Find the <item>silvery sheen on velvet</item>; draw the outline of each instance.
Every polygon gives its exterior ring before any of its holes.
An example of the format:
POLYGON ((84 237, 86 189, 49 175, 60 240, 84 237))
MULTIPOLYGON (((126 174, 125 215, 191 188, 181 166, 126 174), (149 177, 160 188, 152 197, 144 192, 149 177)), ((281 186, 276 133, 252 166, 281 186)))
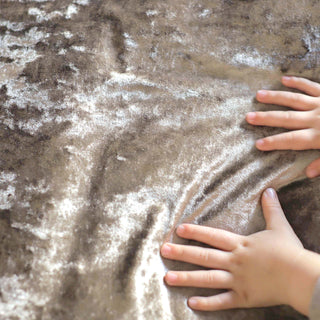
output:
POLYGON ((320 155, 319 151, 285 151, 263 152, 254 149, 255 139, 285 131, 281 129, 249 126, 244 120, 246 112, 257 110, 283 110, 287 108, 256 103, 255 94, 258 89, 284 90, 279 78, 285 74, 302 76, 319 82, 320 29, 319 25, 320 3, 311 0, 297 1, 258 0, 254 1, 182 0, 169 1, 99 0, 0 0, 0 230, 0 319, 186 319, 306 319, 288 307, 242 309, 208 313, 191 311, 185 303, 190 295, 211 295, 218 291, 193 288, 168 288, 162 280, 167 269, 181 270, 192 269, 196 267, 160 258, 159 249, 164 240, 187 244, 175 236, 174 230, 182 221, 221 228, 242 234, 250 234, 265 228, 260 203, 261 192, 269 186, 277 189, 287 217, 306 248, 319 252, 320 234, 319 203, 319 178, 308 180, 304 174, 304 167, 320 155))

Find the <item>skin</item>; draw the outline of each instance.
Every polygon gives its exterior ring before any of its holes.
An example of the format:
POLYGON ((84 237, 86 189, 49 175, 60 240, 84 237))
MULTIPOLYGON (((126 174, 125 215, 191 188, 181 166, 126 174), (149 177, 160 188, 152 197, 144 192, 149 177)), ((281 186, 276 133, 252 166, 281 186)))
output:
MULTIPOLYGON (((161 254, 164 258, 182 261, 200 266, 207 269, 191 271, 168 271, 164 279, 169 286, 181 286, 226 289, 223 293, 208 297, 192 297, 188 299, 188 306, 195 310, 212 311, 236 308, 260 307, 287 304, 294 308, 301 313, 308 315, 315 283, 320 275, 320 255, 305 249, 288 222, 284 214, 275 191, 270 188, 263 193, 261 201, 263 212, 266 222, 266 230, 247 236, 243 236, 219 229, 189 224, 181 224, 176 231, 179 237, 198 241, 211 246, 212 248, 165 243, 161 248, 161 254)), ((292 77, 288 79, 283 76, 282 81, 284 85, 301 90, 312 96, 278 91, 259 91, 256 98, 261 102, 288 106, 301 111, 295 112, 291 111, 283 112, 277 111, 249 113, 246 118, 249 123, 256 125, 265 125, 285 128, 295 130, 256 141, 257 148, 265 151, 287 149, 299 150, 320 148, 320 85, 305 79, 292 77)), ((308 166, 306 172, 309 177, 314 177, 320 174, 320 158, 308 166)))
MULTIPOLYGON (((297 111, 278 111, 256 112, 251 112, 246 115, 247 122, 253 125, 279 127, 285 128, 292 131, 268 137, 261 139, 256 142, 256 147, 260 150, 264 151, 279 150, 285 150, 289 149, 294 150, 320 149, 320 85, 307 79, 295 77, 282 77, 282 82, 285 86, 303 91, 308 94, 295 93, 282 91, 274 91, 262 90, 258 91, 256 97, 258 101, 263 103, 280 105, 288 107, 297 111)), ((306 174, 310 179, 320 175, 320 157, 311 163, 306 169, 306 174)))

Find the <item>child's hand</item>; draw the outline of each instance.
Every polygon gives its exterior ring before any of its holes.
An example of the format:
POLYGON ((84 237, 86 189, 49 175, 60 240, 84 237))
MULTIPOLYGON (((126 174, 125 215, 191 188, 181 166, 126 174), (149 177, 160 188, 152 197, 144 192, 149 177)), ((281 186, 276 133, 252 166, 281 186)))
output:
MULTIPOLYGON (((246 119, 250 124, 266 126, 280 127, 295 130, 288 132, 261 139, 256 142, 256 147, 262 151, 291 149, 295 150, 316 149, 320 149, 320 85, 316 83, 306 79, 295 77, 283 77, 282 82, 285 86, 298 89, 309 95, 282 91, 274 91, 262 90, 257 92, 257 101, 264 103, 286 106, 299 111, 280 111, 258 112, 251 112, 247 114, 246 119)), ((320 158, 311 163, 306 169, 306 173, 308 177, 312 178, 320 175, 320 158)))
POLYGON ((320 256, 304 249, 301 243, 290 226, 282 210, 274 189, 268 189, 263 194, 262 203, 266 224, 266 230, 247 236, 243 236, 222 230, 213 228, 189 224, 180 225, 177 229, 177 234, 181 237, 198 241, 208 244, 214 248, 204 248, 196 246, 169 244, 164 244, 161 249, 162 256, 168 259, 178 260, 206 267, 209 270, 187 271, 169 271, 165 277, 166 283, 173 286, 181 286, 200 287, 220 289, 229 289, 225 292, 211 297, 193 297, 187 301, 190 307, 197 310, 214 310, 268 306, 282 304, 288 304, 304 314, 308 314, 308 310, 312 295, 313 288, 320 273, 320 256), (313 270, 308 270, 309 266, 313 270))

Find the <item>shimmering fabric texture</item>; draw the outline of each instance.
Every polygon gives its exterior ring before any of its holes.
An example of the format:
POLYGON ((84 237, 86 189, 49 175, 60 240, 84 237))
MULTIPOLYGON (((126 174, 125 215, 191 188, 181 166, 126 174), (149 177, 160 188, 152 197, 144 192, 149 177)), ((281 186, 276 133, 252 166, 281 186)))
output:
POLYGON ((159 252, 162 242, 188 243, 175 235, 174 229, 183 222, 212 226, 243 234, 250 234, 265 228, 260 202, 261 192, 269 186, 276 189, 288 219, 306 248, 319 252, 320 216, 319 178, 307 179, 303 169, 320 154, 318 150, 260 152, 253 146, 256 139, 284 131, 278 128, 254 127, 244 122, 245 113, 256 110, 287 110, 283 107, 259 104, 254 98, 258 89, 285 90, 280 81, 282 74, 296 75, 319 81, 320 28, 319 23, 320 3, 312 0, 297 1, 259 0, 253 1, 219 0, 0 0, 0 258, 0 319, 148 320, 153 319, 177 320, 232 319, 306 319, 288 307, 241 309, 207 313, 191 311, 185 301, 191 295, 214 295, 216 290, 192 288, 170 288, 164 284, 163 277, 168 269, 187 270, 196 266, 162 259, 159 252))

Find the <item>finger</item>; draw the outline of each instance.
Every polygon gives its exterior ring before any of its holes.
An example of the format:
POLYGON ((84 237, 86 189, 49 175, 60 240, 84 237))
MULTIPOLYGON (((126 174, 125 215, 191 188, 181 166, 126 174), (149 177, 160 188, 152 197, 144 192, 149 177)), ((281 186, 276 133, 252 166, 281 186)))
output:
POLYGON ((277 150, 297 150, 316 149, 320 148, 320 140, 314 129, 305 129, 303 130, 293 131, 279 134, 261 139, 256 141, 256 147, 260 150, 264 151, 277 150))
POLYGON ((223 250, 230 251, 234 250, 239 242, 241 236, 224 230, 209 227, 201 226, 190 224, 182 224, 177 229, 177 234, 181 237, 194 240, 205 243, 212 246, 223 250))
POLYGON ((229 263, 230 257, 230 253, 219 250, 186 245, 180 245, 167 243, 162 246, 161 251, 162 256, 166 258, 185 262, 209 268, 214 268, 227 270, 229 263))
POLYGON ((292 88, 294 88, 316 97, 320 96, 320 85, 317 83, 303 78, 291 76, 286 76, 282 77, 282 83, 286 86, 292 88))
POLYGON ((193 297, 188 300, 188 303, 189 307, 195 310, 210 311, 224 310, 226 309, 239 308, 240 306, 239 302, 237 301, 239 300, 237 294, 233 291, 228 291, 214 296, 208 297, 193 297))
POLYGON ((256 96, 258 101, 264 103, 280 105, 293 108, 294 109, 305 111, 312 110, 319 106, 319 99, 315 97, 311 97, 303 94, 290 92, 281 91, 259 90, 256 96))
POLYGON ((198 271, 179 271, 173 272, 171 271, 166 274, 165 279, 166 283, 173 286, 199 287, 202 288, 225 289, 229 289, 232 287, 233 279, 232 274, 226 271, 220 270, 204 270, 198 271))
POLYGON ((269 111, 267 112, 251 112, 246 115, 246 119, 250 124, 264 126, 280 127, 288 129, 303 129, 312 127, 313 118, 312 115, 312 111, 301 112, 297 111, 269 111))
POLYGON ((306 170, 306 173, 309 178, 313 178, 319 176, 320 174, 320 158, 317 159, 310 163, 306 170))
POLYGON ((267 188, 264 192, 262 196, 262 206, 263 212, 266 222, 266 229, 268 230, 272 230, 284 228, 292 230, 290 225, 288 222, 282 209, 275 190, 271 188, 267 188))

